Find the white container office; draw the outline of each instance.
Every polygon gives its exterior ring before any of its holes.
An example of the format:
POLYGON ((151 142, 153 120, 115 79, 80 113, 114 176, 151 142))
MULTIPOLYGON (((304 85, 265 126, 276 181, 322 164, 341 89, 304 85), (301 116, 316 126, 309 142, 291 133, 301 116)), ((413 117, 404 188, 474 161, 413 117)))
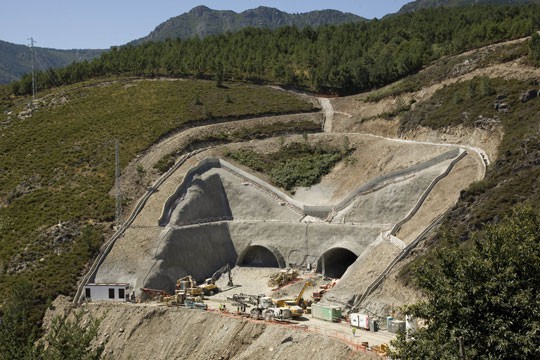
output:
POLYGON ((130 285, 126 283, 90 283, 85 286, 84 298, 88 301, 104 301, 121 302, 125 302, 129 297, 129 293, 130 285))

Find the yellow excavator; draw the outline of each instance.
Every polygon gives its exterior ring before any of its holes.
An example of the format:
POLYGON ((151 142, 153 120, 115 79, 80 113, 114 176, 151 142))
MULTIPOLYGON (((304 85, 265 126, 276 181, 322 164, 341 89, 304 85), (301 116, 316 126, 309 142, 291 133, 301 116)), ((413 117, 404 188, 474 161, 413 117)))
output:
POLYGON ((228 263, 222 267, 215 272, 210 278, 205 279, 204 284, 198 285, 195 279, 190 275, 181 278, 177 280, 176 287, 176 291, 181 291, 187 295, 192 296, 200 296, 204 295, 211 296, 218 292, 221 290, 217 287, 216 283, 224 273, 228 273, 229 280, 227 285, 232 288, 233 283, 230 266, 228 263))
POLYGON ((308 286, 312 286, 314 284, 308 280, 304 284, 301 290, 296 298, 292 299, 288 298, 289 299, 282 299, 274 300, 275 304, 279 307, 285 307, 291 309, 291 317, 298 317, 303 315, 305 310, 311 305, 303 299, 303 294, 308 286))
POLYGON ((227 262, 227 264, 220 268, 213 274, 211 278, 205 279, 204 283, 198 286, 200 287, 205 295, 211 296, 220 291, 216 284, 216 283, 221 277, 224 273, 228 273, 228 278, 229 278, 227 286, 232 287, 233 283, 230 266, 227 262))

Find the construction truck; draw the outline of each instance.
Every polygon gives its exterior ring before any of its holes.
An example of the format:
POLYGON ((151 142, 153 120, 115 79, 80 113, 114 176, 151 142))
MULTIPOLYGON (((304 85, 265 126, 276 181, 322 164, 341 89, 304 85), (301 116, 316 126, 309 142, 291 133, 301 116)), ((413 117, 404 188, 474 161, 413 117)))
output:
POLYGON ((232 301, 232 305, 241 308, 245 311, 248 306, 251 306, 250 315, 253 319, 264 319, 268 321, 273 320, 284 320, 292 318, 290 309, 283 307, 276 307, 271 297, 261 295, 234 294, 232 298, 228 296, 228 300, 232 301))
POLYGON ((304 312, 311 304, 302 297, 307 287, 314 284, 310 281, 306 281, 303 286, 296 298, 292 299, 283 299, 275 300, 276 305, 279 307, 283 307, 291 309, 291 314, 293 318, 301 316, 305 313, 304 312))
POLYGON ((233 283, 230 266, 227 262, 227 264, 219 269, 213 274, 211 278, 205 279, 204 283, 199 286, 204 294, 211 296, 220 291, 216 284, 216 283, 221 277, 224 273, 228 273, 228 281, 227 286, 232 287, 233 283))

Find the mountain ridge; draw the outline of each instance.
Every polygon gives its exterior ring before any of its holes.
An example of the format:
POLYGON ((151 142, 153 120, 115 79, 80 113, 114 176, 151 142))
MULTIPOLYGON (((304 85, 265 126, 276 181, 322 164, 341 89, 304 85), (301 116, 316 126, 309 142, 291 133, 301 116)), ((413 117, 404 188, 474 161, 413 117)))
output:
MULTIPOLYGON (((31 50, 28 46, 15 44, 0 40, 0 84, 17 80, 23 75, 31 71, 32 67, 32 54, 31 50)), ((64 67, 76 61, 90 60, 101 54, 105 50, 95 49, 81 49, 63 50, 47 48, 34 47, 36 58, 36 66, 41 69, 64 67)))
POLYGON ((461 6, 484 5, 521 5, 534 4, 540 3, 540 1, 536 0, 416 0, 403 5, 397 14, 401 14, 419 10, 428 8, 439 7, 456 7, 461 6))
POLYGON ((365 21, 366 19, 351 13, 346 13, 336 10, 320 10, 303 13, 288 13, 275 8, 263 6, 237 13, 231 10, 214 10, 204 5, 200 5, 183 14, 171 18, 157 26, 149 35, 128 43, 134 45, 149 41, 161 41, 171 38, 178 38, 185 39, 196 36, 202 38, 207 36, 236 31, 246 27, 253 27, 275 29, 282 26, 295 26, 302 28, 307 26, 316 27, 331 24, 340 24, 348 22, 365 21))

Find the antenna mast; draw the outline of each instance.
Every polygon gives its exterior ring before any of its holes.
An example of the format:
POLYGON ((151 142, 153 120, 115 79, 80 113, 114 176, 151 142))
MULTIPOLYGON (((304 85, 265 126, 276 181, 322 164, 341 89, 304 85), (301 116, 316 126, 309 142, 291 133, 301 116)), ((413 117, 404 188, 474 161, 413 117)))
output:
POLYGON ((37 42, 32 38, 34 37, 32 37, 27 40, 30 40, 30 44, 32 55, 32 99, 35 100, 36 91, 35 76, 35 57, 34 44, 37 42))
POLYGON ((120 172, 119 149, 119 142, 120 141, 116 140, 115 147, 115 184, 116 206, 116 214, 115 218, 116 226, 118 227, 120 226, 121 208, 121 201, 120 178, 120 172))

